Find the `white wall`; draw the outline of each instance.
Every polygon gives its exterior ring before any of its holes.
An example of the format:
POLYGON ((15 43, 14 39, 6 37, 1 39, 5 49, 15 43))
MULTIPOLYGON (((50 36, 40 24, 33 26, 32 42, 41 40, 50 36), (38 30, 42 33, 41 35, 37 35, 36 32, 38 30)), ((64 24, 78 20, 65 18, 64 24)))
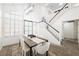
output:
POLYGON ((79 21, 78 23, 78 43, 79 41, 79 21))
POLYGON ((0 5, 0 38, 1 36, 1 30, 2 18, 2 14, 1 7, 1 3, 0 5))
POLYGON ((1 43, 2 47, 5 46, 14 44, 19 43, 19 41, 22 36, 7 36, 9 37, 4 37, 0 38, 2 41, 2 45, 1 43))

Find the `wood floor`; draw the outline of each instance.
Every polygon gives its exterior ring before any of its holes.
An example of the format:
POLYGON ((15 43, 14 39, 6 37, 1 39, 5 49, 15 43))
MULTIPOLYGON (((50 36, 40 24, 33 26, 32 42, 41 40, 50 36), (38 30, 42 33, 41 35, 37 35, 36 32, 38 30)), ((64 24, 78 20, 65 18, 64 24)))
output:
POLYGON ((14 44, 10 46, 6 46, 2 48, 0 52, 0 56, 21 56, 21 47, 19 47, 19 44, 14 44))
POLYGON ((79 47, 78 43, 67 40, 63 40, 62 43, 62 45, 61 46, 57 46, 52 44, 50 47, 49 51, 51 51, 51 53, 55 54, 57 56, 79 56, 79 47))
MULTIPOLYGON (((79 56, 79 47, 77 43, 74 43, 70 41, 65 40, 63 41, 61 46, 59 46, 52 44, 50 46, 48 54, 49 52, 49 56, 79 56)), ((15 45, 7 46, 3 47, 1 51, 0 49, 0 56, 21 56, 21 47, 19 47, 19 44, 13 44, 15 45)))

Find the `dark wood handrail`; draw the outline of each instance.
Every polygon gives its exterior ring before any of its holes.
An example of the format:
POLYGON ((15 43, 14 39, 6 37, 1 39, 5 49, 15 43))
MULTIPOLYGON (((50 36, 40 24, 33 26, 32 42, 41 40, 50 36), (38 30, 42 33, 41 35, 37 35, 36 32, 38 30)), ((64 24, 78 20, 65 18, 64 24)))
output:
POLYGON ((47 28, 49 26, 53 29, 58 33, 59 33, 59 31, 53 27, 48 23, 47 23, 45 19, 42 21, 47 24, 47 28))
POLYGON ((59 37, 56 35, 51 31, 47 28, 48 31, 59 41, 59 37))
POLYGON ((56 10, 59 12, 56 14, 55 15, 49 22, 49 23, 61 12, 68 3, 66 3, 60 10, 56 10))
POLYGON ((44 21, 47 25, 47 30, 49 25, 52 29, 53 29, 58 33, 60 32, 49 24, 60 12, 61 12, 68 3, 66 3, 60 10, 56 10, 58 11, 55 15, 49 22, 48 24, 44 18, 44 21))
POLYGON ((37 23, 41 23, 42 21, 37 22, 35 21, 25 20, 23 21, 32 22, 37 23))
POLYGON ((49 24, 47 22, 48 25, 58 33, 60 32, 49 24))

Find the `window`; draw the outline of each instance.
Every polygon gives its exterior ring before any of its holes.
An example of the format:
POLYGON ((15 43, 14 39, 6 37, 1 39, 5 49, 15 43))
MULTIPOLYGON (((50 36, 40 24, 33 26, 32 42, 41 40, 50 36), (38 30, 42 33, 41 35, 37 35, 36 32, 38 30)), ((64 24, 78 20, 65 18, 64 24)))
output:
POLYGON ((30 22, 24 21, 24 34, 27 35, 33 34, 33 22, 30 22))
POLYGON ((2 30, 3 32, 3 36, 10 36, 21 35, 23 32, 23 21, 22 17, 18 15, 5 12, 3 15, 3 26, 2 30))

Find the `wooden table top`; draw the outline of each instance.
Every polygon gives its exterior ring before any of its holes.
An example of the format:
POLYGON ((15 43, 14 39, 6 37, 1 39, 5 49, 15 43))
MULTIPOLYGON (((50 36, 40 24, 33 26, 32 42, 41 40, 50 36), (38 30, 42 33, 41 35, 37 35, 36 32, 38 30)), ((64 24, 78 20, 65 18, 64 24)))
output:
POLYGON ((25 39, 24 41, 29 47, 33 47, 37 45, 37 43, 36 43, 30 39, 25 39))
POLYGON ((48 42, 45 40, 41 38, 36 37, 36 38, 26 38, 26 39, 24 39, 25 44, 27 44, 29 47, 33 47, 43 42, 48 42), (36 41, 39 41, 39 39, 42 40, 38 43, 36 41), (34 39, 37 39, 34 43, 34 39), (38 39, 37 39, 38 38, 38 39))

